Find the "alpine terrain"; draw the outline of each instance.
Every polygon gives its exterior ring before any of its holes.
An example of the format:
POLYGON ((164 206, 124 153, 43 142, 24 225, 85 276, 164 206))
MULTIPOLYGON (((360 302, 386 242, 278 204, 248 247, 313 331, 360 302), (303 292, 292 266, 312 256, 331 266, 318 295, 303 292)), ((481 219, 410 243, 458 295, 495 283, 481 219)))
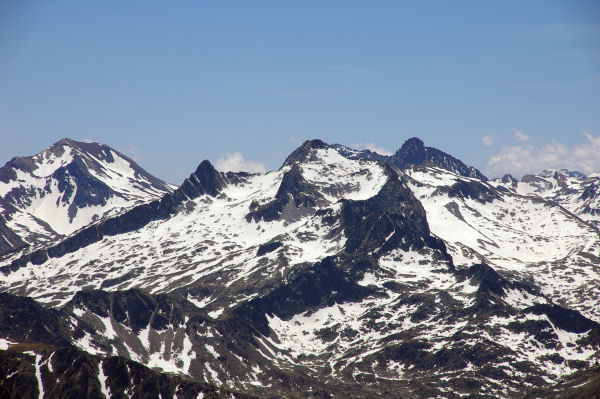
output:
POLYGON ((0 255, 56 241, 93 222, 119 213, 136 205, 161 197, 175 188, 149 174, 137 165, 133 160, 103 144, 80 142, 69 139, 62 139, 47 149, 31 157, 15 157, 0 169, 0 255))
POLYGON ((252 398, 600 398, 600 176, 554 169, 521 178, 488 179, 477 169, 412 137, 391 157, 311 139, 292 152, 278 170, 262 174, 219 172, 206 160, 176 189, 147 173, 127 157, 104 145, 63 139, 38 155, 10 160, 0 173, 0 397, 15 398, 252 398))

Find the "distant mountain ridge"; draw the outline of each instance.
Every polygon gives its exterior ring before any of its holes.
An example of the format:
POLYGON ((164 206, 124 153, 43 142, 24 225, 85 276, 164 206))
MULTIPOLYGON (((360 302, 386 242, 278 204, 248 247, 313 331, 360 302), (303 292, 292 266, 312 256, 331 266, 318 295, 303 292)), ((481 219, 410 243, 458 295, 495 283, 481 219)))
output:
POLYGON ((600 174, 592 174, 588 176, 580 172, 563 169, 551 169, 535 174, 524 175, 520 181, 510 175, 506 175, 500 179, 495 179, 489 182, 499 188, 523 195, 533 196, 552 201, 568 210, 600 231, 600 174))
POLYGON ((34 246, 55 240, 91 223, 162 195, 173 190, 172 186, 156 178, 145 171, 130 158, 103 144, 80 142, 69 139, 62 139, 45 150, 30 157, 15 157, 0 168, 0 225, 0 254, 16 250, 30 245, 34 246))
POLYGON ((288 166, 306 159, 312 149, 334 148, 349 158, 374 160, 390 164, 400 169, 408 168, 412 166, 427 165, 435 165, 463 176, 476 178, 483 181, 488 181, 487 177, 477 169, 442 151, 432 147, 426 147, 421 139, 414 137, 405 141, 401 147, 392 155, 384 155, 368 150, 354 150, 342 145, 337 144, 329 145, 318 139, 308 140, 295 150, 287 157, 282 166, 288 166))
POLYGON ((385 156, 366 150, 357 155, 360 158, 373 159, 390 163, 401 169, 419 165, 432 164, 466 177, 472 177, 487 182, 487 178, 477 169, 464 163, 458 159, 442 151, 432 147, 426 147, 421 139, 414 137, 406 140, 399 150, 391 156, 385 156))

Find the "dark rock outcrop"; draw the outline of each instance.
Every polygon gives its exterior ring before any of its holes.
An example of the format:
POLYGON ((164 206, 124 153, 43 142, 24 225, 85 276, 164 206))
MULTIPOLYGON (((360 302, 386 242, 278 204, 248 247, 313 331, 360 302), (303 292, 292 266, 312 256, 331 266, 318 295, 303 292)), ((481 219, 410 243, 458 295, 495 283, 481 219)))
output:
POLYGON ((346 251, 350 253, 356 252, 369 253, 384 253, 395 248, 401 248, 405 250, 412 248, 418 250, 426 246, 440 250, 444 257, 449 260, 443 242, 431 236, 424 208, 412 192, 393 170, 388 169, 388 179, 377 195, 369 199, 360 201, 344 200, 341 215, 343 228, 347 237, 346 246, 346 251))
POLYGON ((279 241, 273 241, 268 243, 267 243, 260 246, 257 251, 257 256, 261 256, 274 251, 281 247, 283 242, 279 241))
POLYGON ((477 201, 481 203, 488 203, 497 200, 501 200, 500 195, 491 187, 484 183, 476 181, 467 181, 461 180, 448 187, 444 186, 438 187, 434 193, 434 195, 440 193, 446 193, 449 197, 465 199, 469 198, 477 201))
POLYGON ((173 200, 177 202, 181 202, 185 199, 193 199, 206 194, 215 197, 226 185, 226 179, 223 174, 217 171, 208 160, 203 160, 194 173, 182 183, 182 184, 172 195, 173 200))
POLYGON ((478 285, 479 287, 478 291, 485 293, 492 293, 501 296, 505 295, 507 287, 509 288, 510 283, 495 270, 487 264, 482 263, 474 265, 467 269, 465 274, 473 283, 478 285))
POLYGON ((61 199, 61 203, 67 203, 73 196, 73 201, 69 204, 68 215, 71 221, 76 216, 78 209, 90 206, 104 206, 112 196, 122 196, 113 190, 106 184, 91 175, 87 169, 87 167, 81 159, 76 158, 74 161, 65 166, 59 168, 52 174, 52 178, 58 182, 58 189, 62 194, 61 199), (70 181, 75 180, 75 185, 70 181))
POLYGON ((16 342, 32 343, 39 342, 55 345, 64 346, 70 346, 71 332, 66 321, 62 316, 60 312, 52 309, 46 309, 30 298, 16 296, 4 293, 0 293, 0 337, 16 342))
POLYGON ((266 204, 262 205, 251 204, 250 212, 246 216, 247 221, 253 220, 258 221, 263 220, 268 222, 279 219, 280 215, 288 204, 296 208, 301 208, 309 209, 326 203, 325 199, 321 193, 306 181, 302 175, 302 168, 297 164, 293 164, 290 170, 284 173, 282 181, 276 194, 274 199, 266 204))
POLYGON ((329 145, 318 139, 314 139, 305 141, 302 145, 295 150, 287 157, 282 166, 291 166, 295 164, 300 163, 308 159, 308 157, 313 149, 318 149, 327 148, 329 145))
POLYGON ((509 174, 505 174, 501 179, 502 183, 507 184, 514 188, 517 186, 518 182, 518 180, 513 177, 513 176, 509 174))
POLYGON ((0 214, 0 256, 12 253, 18 251, 27 247, 27 244, 14 232, 7 226, 6 220, 3 215, 0 214))
POLYGON ((397 150, 393 157, 394 163, 401 168, 405 168, 414 165, 422 165, 427 159, 426 149, 425 148, 424 143, 420 138, 413 137, 413 138, 406 140, 403 144, 400 149, 397 150))
POLYGON ((600 324, 587 318, 577 311, 565 308, 555 304, 537 304, 524 310, 525 313, 531 313, 537 315, 546 315, 551 322, 557 327, 563 330, 574 333, 579 334, 587 332, 593 329, 596 330, 596 335, 600 340, 600 324))

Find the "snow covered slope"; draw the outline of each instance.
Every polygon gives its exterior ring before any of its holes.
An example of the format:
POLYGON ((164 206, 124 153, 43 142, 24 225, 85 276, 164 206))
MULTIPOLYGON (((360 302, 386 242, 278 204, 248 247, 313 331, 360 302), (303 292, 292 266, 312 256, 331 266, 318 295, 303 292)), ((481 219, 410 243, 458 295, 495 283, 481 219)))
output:
POLYGON ((589 371, 600 353, 600 236, 597 230, 554 202, 498 188, 450 156, 438 158, 449 162, 445 169, 431 161, 416 164, 421 148, 413 138, 401 154, 411 166, 401 170, 394 161, 317 140, 306 142, 288 157, 280 170, 264 174, 220 173, 205 160, 176 191, 86 228, 58 243, 1 263, 0 291, 32 298, 59 311, 73 345, 100 358, 115 355, 204 382, 267 397, 427 397, 454 398, 462 396, 512 398, 528 395, 547 397, 555 386, 567 385, 589 371))
POLYGON ((532 280, 557 303, 579 310, 596 321, 600 321, 600 308, 597 303, 600 296, 600 235, 598 231, 552 201, 547 201, 535 196, 523 196, 507 190, 495 190, 492 182, 488 183, 456 175, 442 169, 431 167, 420 167, 406 171, 411 180, 410 186, 426 209, 430 227, 433 233, 445 241, 456 265, 465 266, 478 262, 484 262, 496 268, 501 269, 522 280, 532 280))
POLYGON ((594 174, 586 176, 578 172, 573 172, 563 169, 547 170, 535 175, 524 175, 520 182, 508 174, 501 179, 495 179, 489 182, 496 187, 502 187, 512 192, 526 196, 535 196, 553 201, 588 223, 600 230, 600 174, 594 174))
MULTIPOLYGON (((114 215, 134 206, 160 197, 174 188, 155 178, 143 170, 131 159, 103 144, 78 142, 70 139, 62 139, 47 149, 31 157, 15 157, 0 169, 0 213, 2 217, 1 223, 24 243, 34 246, 53 241, 62 236, 67 235, 97 220, 114 215)), ((23 246, 4 244, 0 249, 6 252, 23 246)))

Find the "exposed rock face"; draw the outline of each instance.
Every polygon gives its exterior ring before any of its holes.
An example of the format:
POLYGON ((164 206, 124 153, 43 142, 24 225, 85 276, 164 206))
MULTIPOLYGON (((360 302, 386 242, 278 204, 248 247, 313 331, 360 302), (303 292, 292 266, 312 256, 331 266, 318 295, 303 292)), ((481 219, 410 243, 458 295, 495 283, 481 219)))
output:
POLYGON ((0 293, 0 336, 5 339, 15 342, 34 343, 39 342, 52 345, 66 346, 70 344, 71 333, 68 327, 68 323, 63 319, 58 311, 44 308, 30 298, 19 297, 4 293, 0 293))
POLYGON ((208 317, 199 312, 197 308, 180 296, 161 294, 154 296, 137 289, 121 291, 109 293, 101 290, 85 291, 78 292, 75 296, 62 310, 69 313, 78 308, 85 309, 101 317, 111 317, 119 323, 129 328, 136 333, 150 325, 154 330, 164 330, 169 324, 177 327, 185 324, 185 315, 189 316, 195 312, 203 323, 208 317))
POLYGON ((194 173, 188 178, 183 183, 170 197, 175 204, 180 204, 187 199, 193 199, 205 194, 215 197, 226 184, 226 177, 215 169, 208 160, 203 160, 194 173))
POLYGON ((345 270, 339 264, 341 259, 326 258, 290 282, 273 291, 264 297, 249 302, 238 308, 229 322, 242 323, 253 328, 258 334, 269 335, 270 331, 267 316, 275 315, 285 320, 291 319, 294 315, 325 306, 331 306, 337 303, 360 301, 374 291, 355 283, 356 273, 361 274, 358 269, 345 270))
POLYGON ((500 296, 504 296, 506 293, 506 289, 510 286, 509 282, 496 271, 488 265, 484 264, 478 264, 470 267, 465 273, 468 278, 470 278, 471 282, 479 286, 480 291, 487 294, 492 294, 500 296))
POLYGON ((439 189, 452 198, 471 199, 476 200, 482 203, 491 202, 495 200, 500 200, 501 197, 498 195, 494 189, 486 185, 476 181, 460 181, 449 187, 443 187, 439 189))
POLYGON ((312 154, 312 150, 328 148, 328 145, 322 141, 317 139, 305 141, 302 145, 295 150, 287 157, 282 166, 292 166, 295 164, 301 163, 307 160, 310 155, 312 154))
POLYGON ((7 222, 5 218, 0 214, 0 254, 8 254, 25 248, 27 245, 18 235, 7 226, 7 222))
POLYGON ((397 162, 397 165, 402 168, 413 165, 420 165, 424 163, 427 158, 425 147, 423 141, 415 137, 410 139, 405 142, 399 150, 394 154, 395 162, 397 162))
POLYGON ((517 187, 518 183, 518 180, 513 177, 513 176, 509 174, 505 174, 502 178, 501 180, 503 184, 509 186, 513 188, 513 189, 517 187))
POLYGON ((289 171, 285 172, 275 198, 266 204, 262 205, 257 205, 251 204, 250 211, 246 216, 246 220, 264 221, 268 222, 279 219, 281 215, 288 206, 291 208, 303 208, 307 213, 319 205, 323 205, 326 202, 322 194, 320 193, 303 178, 301 167, 297 164, 293 164, 289 171))
POLYGON ((443 248, 443 243, 436 241, 430 234, 424 209, 407 186, 401 182, 395 173, 391 172, 390 178, 377 195, 367 200, 361 201, 345 201, 342 211, 342 224, 347 234, 346 251, 351 253, 357 251, 365 253, 385 253, 400 247, 405 250, 414 249, 419 250, 427 244, 437 247, 443 248))

